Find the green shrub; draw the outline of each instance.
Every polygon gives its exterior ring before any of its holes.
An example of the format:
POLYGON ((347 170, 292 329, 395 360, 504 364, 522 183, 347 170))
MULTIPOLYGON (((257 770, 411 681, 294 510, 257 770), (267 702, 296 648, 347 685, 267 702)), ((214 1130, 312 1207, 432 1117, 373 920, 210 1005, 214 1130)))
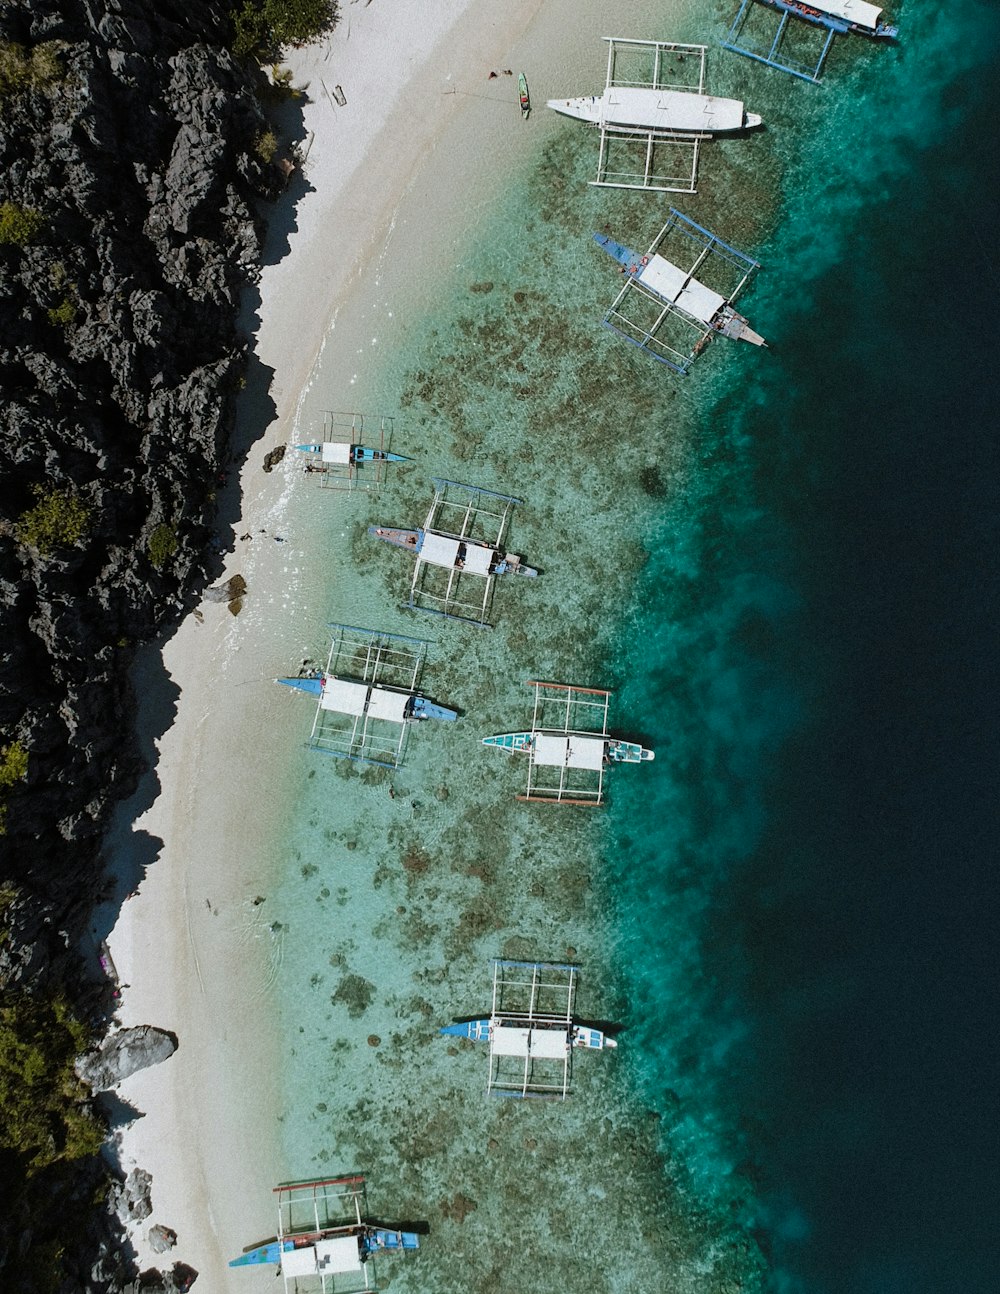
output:
POLYGON ((178 539, 176 533, 172 527, 164 523, 159 525, 153 532, 148 542, 148 552, 151 562, 157 569, 161 568, 177 549, 178 545, 178 539))
POLYGON ((277 150, 278 142, 275 133, 270 130, 265 130, 258 135, 255 141, 255 151, 258 157, 267 164, 273 162, 277 150))
POLYGON ((231 14, 234 30, 233 52, 242 57, 250 57, 260 62, 267 61, 277 55, 281 46, 306 44, 332 30, 337 20, 337 5, 335 0, 243 0, 239 6, 232 9, 231 14))
POLYGON ((0 244, 14 245, 22 247, 33 241, 45 224, 45 217, 38 211, 8 201, 0 204, 0 244))
POLYGON ((44 555, 51 553, 55 548, 72 546, 78 543, 85 533, 89 519, 89 508, 72 488, 47 490, 37 484, 33 489, 38 502, 23 514, 15 525, 14 532, 19 542, 35 548, 44 555))
POLYGON ((59 305, 48 310, 47 315, 49 322, 56 326, 66 328, 74 322, 77 312, 76 302, 67 294, 59 305))
POLYGON ((64 997, 40 998, 10 990, 0 995, 0 1108, 5 1113, 0 1123, 0 1149, 15 1152, 26 1166, 29 1176, 58 1160, 74 1160, 97 1154, 106 1134, 103 1126, 83 1105, 89 1094, 73 1070, 74 1059, 90 1046, 90 1031, 74 1017, 64 997))
POLYGON ((0 789, 9 787, 26 776, 28 767, 28 753, 20 741, 16 741, 3 747, 0 753, 0 789))
POLYGON ((41 43, 30 50, 14 42, 0 41, 0 96, 15 94, 27 89, 41 89, 62 79, 66 73, 59 56, 65 47, 62 42, 54 41, 41 43))

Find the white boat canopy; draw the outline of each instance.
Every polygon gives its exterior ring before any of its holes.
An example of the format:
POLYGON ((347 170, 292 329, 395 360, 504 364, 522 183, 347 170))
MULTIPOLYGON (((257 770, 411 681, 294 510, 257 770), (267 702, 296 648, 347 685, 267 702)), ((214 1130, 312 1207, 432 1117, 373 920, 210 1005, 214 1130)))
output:
POLYGON ((570 1045, 569 1029, 540 1029, 499 1025, 493 1028, 491 1036, 491 1051, 492 1055, 554 1060, 563 1060, 570 1045))
POLYGON ((612 86, 606 89, 600 100, 598 123, 606 127, 634 126, 663 131, 702 133, 738 131, 743 127, 745 115, 743 102, 736 100, 656 88, 612 86))
POLYGON ((674 304, 699 321, 708 324, 725 304, 724 297, 693 278, 688 273, 659 255, 653 254, 638 276, 640 282, 663 300, 674 304))
POLYGON ((873 30, 877 27, 883 11, 881 7, 868 3, 864 0, 813 0, 817 8, 830 15, 873 30))
POLYGON ((604 736, 587 736, 579 734, 560 734, 538 733, 534 737, 533 756, 534 763, 539 766, 577 768, 598 771, 603 767, 606 742, 604 736))
POLYGON ((466 550, 464 568, 465 572, 485 576, 490 573, 490 567, 495 555, 495 551, 492 547, 482 544, 468 544, 466 550))
POLYGON ((326 676, 320 700, 320 707, 324 710, 359 717, 365 713, 370 684, 326 676))
POLYGON ((434 565, 450 569, 455 568, 458 557, 460 541, 456 539, 430 531, 425 530, 423 540, 419 552, 419 560, 434 565))
POLYGON ((327 442, 322 443, 321 458, 324 463, 345 466, 351 464, 351 444, 344 442, 327 442))
POLYGON ((294 1278, 318 1275, 331 1275, 362 1271, 360 1252, 357 1236, 347 1236, 323 1238, 312 1245, 286 1251, 281 1254, 281 1270, 284 1278, 294 1278))
POLYGON ((380 719, 399 724, 406 722, 406 708, 411 698, 410 694, 390 689, 373 687, 368 700, 367 713, 369 717, 380 719))

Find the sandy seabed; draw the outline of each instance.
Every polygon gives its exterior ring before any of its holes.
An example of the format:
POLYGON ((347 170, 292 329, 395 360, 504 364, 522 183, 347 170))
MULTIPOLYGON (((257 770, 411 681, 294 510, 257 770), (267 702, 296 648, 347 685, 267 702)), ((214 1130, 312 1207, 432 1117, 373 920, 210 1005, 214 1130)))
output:
MULTIPOLYGON (((238 694, 257 625, 210 605, 188 617, 168 643, 137 667, 141 730, 167 673, 175 710, 156 747, 154 766, 130 806, 126 806, 109 843, 126 875, 149 862, 135 895, 125 903, 109 941, 123 989, 121 1024, 150 1023, 177 1033, 180 1048, 168 1062, 124 1081, 117 1095, 143 1115, 119 1133, 122 1167, 141 1166, 153 1174, 153 1214, 133 1236, 142 1267, 173 1259, 150 1252, 145 1236, 156 1221, 178 1232, 176 1256, 196 1269, 207 1289, 245 1291, 274 1284, 271 1269, 230 1273, 226 1263, 246 1243, 274 1233, 275 1217, 269 1187, 280 1180, 278 1052, 269 993, 273 972, 259 851, 245 845, 266 835, 268 796, 281 794, 282 773, 271 766, 260 733, 275 716, 255 710, 251 724, 238 694)), ((250 322, 256 363, 273 372, 269 393, 276 414, 266 433, 266 446, 286 442, 305 385, 339 307, 356 292, 402 196, 464 99, 454 88, 484 84, 491 69, 507 67, 509 51, 539 9, 541 0, 439 0, 398 4, 343 4, 340 22, 328 41, 290 56, 293 86, 306 88, 304 162, 307 191, 297 204, 286 248, 266 248, 257 317, 250 322), (337 106, 333 91, 342 85, 347 106, 337 106)), ((294 554, 270 540, 280 535, 288 479, 282 473, 261 477, 258 444, 242 468, 240 517, 234 527, 225 576, 242 573, 261 602, 285 584, 294 554)))

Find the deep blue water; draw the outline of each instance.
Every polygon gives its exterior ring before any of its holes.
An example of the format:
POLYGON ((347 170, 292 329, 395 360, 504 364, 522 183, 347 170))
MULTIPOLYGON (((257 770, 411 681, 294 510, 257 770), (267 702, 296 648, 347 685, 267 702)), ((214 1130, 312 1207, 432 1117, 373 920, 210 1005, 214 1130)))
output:
MULTIPOLYGON (((809 311, 791 318, 751 401, 736 387, 713 412, 711 424, 730 433, 704 445, 706 483, 674 508, 640 590, 642 645, 622 648, 634 704, 655 705, 669 732, 657 788, 615 792, 623 943, 660 976, 637 986, 632 1006, 648 1098, 671 1117, 673 1143, 706 1165, 701 1187, 725 1175, 786 1287, 818 1294, 1000 1291, 997 936, 1000 740, 996 625, 1000 591, 998 422, 1000 249, 1000 69, 995 58, 948 87, 949 132, 933 147, 911 147, 908 169, 868 202, 843 240, 847 255, 812 284, 809 311)), ((997 23, 968 31, 996 51, 997 23)))

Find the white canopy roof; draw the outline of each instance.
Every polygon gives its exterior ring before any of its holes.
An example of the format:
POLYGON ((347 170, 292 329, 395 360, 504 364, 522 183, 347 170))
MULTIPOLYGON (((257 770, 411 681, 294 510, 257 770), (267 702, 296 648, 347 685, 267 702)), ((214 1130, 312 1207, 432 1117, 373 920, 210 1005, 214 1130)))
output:
POLYGON ((321 709, 354 716, 364 715, 370 688, 368 684, 354 681, 339 679, 328 675, 325 680, 320 700, 321 709))
POLYGON ((654 254, 638 276, 640 282, 664 300, 673 303, 698 320, 708 324, 725 302, 725 298, 689 276, 686 272, 657 254, 654 254))
POLYGON ((537 733, 534 738, 533 756, 535 765, 599 770, 603 767, 606 739, 602 736, 596 735, 592 736, 576 734, 569 735, 537 733))
POLYGON ((321 1274, 332 1275, 338 1273, 355 1272, 361 1270, 360 1251, 357 1237, 350 1235, 321 1239, 313 1244, 284 1251, 280 1255, 282 1275, 287 1279, 321 1274))
POLYGON ((340 465, 348 465, 351 460, 351 447, 349 443, 331 442, 324 442, 321 450, 322 462, 340 465))
POLYGON ((812 0, 816 7, 832 16, 842 18, 850 22, 864 26, 874 30, 878 23, 882 12, 882 8, 869 3, 864 0, 812 0))
POLYGON ((491 1055, 527 1057, 530 1029, 508 1026, 494 1026, 491 1037, 491 1055))
POLYGON ((740 101, 689 92, 671 91, 653 88, 612 86, 605 91, 601 105, 600 122, 606 126, 634 126, 683 132, 735 131, 743 127, 744 105, 740 101))
POLYGON ((370 717, 381 719, 400 724, 406 721, 405 710, 412 694, 377 687, 373 687, 369 696, 367 712, 370 717))
POLYGON ((450 569, 454 568, 458 557, 459 541, 450 537, 438 534, 432 531, 425 531, 419 554, 420 560, 450 569))
POLYGON ((569 1043, 568 1031, 564 1029, 532 1029, 530 1040, 530 1052, 533 1057, 545 1059, 561 1060, 565 1058, 569 1043))
POLYGON ((532 1029, 507 1025, 494 1026, 491 1037, 491 1054, 497 1056, 533 1057, 543 1059, 564 1059, 568 1045, 568 1031, 564 1029, 532 1029))
POLYGON ((319 1240, 316 1245, 316 1270, 321 1273, 339 1273, 359 1271, 362 1267, 357 1236, 343 1236, 319 1240))
POLYGON ((468 544, 466 550, 464 568, 466 572, 485 576, 489 574, 489 568, 494 556, 495 550, 490 546, 483 544, 468 544))
POLYGON ((595 770, 600 770, 603 766, 606 742, 604 738, 599 736, 589 737, 582 737, 574 734, 570 739, 567 760, 567 767, 595 770))

